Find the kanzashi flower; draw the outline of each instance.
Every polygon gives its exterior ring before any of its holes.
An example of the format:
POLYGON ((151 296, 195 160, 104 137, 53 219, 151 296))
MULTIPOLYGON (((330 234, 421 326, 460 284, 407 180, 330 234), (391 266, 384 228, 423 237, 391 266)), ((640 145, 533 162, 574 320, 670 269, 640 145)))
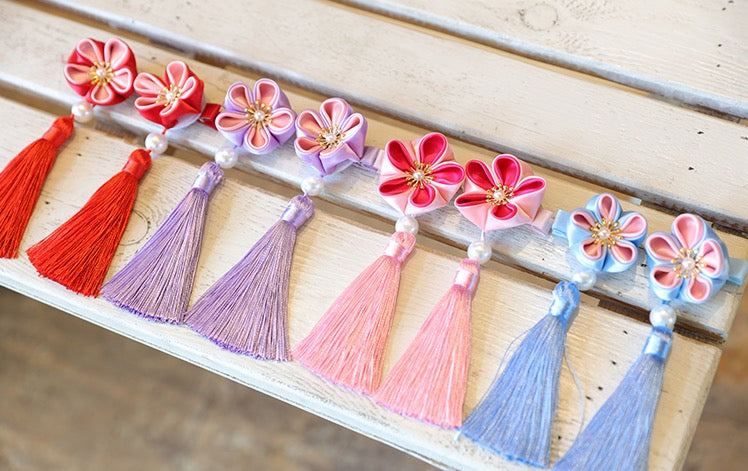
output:
POLYGON ((218 115, 215 122, 219 132, 236 146, 241 146, 253 154, 267 154, 285 142, 293 135, 295 130, 294 125, 296 114, 290 107, 289 100, 274 80, 264 78, 257 81, 252 89, 247 85, 241 82, 235 83, 229 87, 224 104, 225 111, 218 115))
POLYGON ((319 113, 312 110, 305 110, 300 113, 296 121, 296 133, 295 148, 298 156, 317 170, 323 176, 331 174, 341 170, 356 162, 360 161, 364 152, 364 145, 367 128, 367 121, 361 114, 355 113, 348 103, 340 98, 331 98, 326 100, 321 104, 319 113))
POLYGON ((75 92, 84 97, 86 101, 94 105, 108 106, 117 104, 128 98, 133 92, 133 83, 137 72, 135 59, 131 50, 125 42, 117 38, 110 39, 105 43, 88 38, 80 41, 70 56, 64 70, 65 79, 75 92))
POLYGON ((178 127, 183 127, 192 123, 200 117, 204 104, 204 98, 203 94, 204 84, 202 80, 194 74, 184 62, 174 61, 167 65, 163 81, 159 78, 149 73, 140 73, 136 78, 134 84, 135 91, 140 95, 135 102, 135 107, 143 117, 168 129, 178 127))
POLYGON ((466 166, 465 192, 457 197, 455 205, 464 216, 484 231, 504 229, 532 222, 540 208, 546 185, 544 178, 534 176, 530 166, 511 155, 503 154, 497 156, 490 167, 484 162, 477 160, 469 161, 466 166))
POLYGON ((694 303, 703 303, 723 286, 729 274, 729 260, 726 246, 701 217, 691 214, 681 214, 673 221, 670 234, 663 232, 657 232, 650 235, 644 243, 650 267, 650 282, 657 296, 664 300, 679 300, 694 303))
POLYGON ((380 173, 379 193, 389 204, 405 215, 418 215, 442 207, 450 201, 459 188, 464 179, 465 173, 461 165, 454 161, 454 155, 444 135, 437 133, 431 133, 407 143, 397 140, 389 141, 385 148, 387 158, 383 160, 380 173))
POLYGON ((638 249, 647 234, 647 221, 639 212, 623 212, 620 204, 616 197, 606 192, 591 198, 584 208, 576 209, 570 213, 566 230, 568 242, 572 252, 579 262, 595 271, 617 273, 628 269, 637 261, 638 249))

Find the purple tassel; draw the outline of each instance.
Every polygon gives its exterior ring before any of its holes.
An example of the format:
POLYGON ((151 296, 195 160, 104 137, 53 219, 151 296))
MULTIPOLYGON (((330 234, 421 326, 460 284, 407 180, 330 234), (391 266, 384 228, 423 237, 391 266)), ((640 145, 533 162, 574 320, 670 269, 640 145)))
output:
POLYGON ((314 204, 305 194, 292 198, 280 219, 257 241, 244 258, 219 279, 185 314, 184 323, 225 349, 262 359, 284 361, 290 360, 287 330, 288 288, 291 264, 297 231, 313 214, 314 204))
POLYGON ((101 296, 115 305, 134 314, 157 321, 176 324, 181 323, 182 313, 186 310, 191 293, 201 245, 206 211, 210 194, 224 174, 218 164, 209 161, 201 167, 191 189, 132 260, 109 280, 102 288, 101 296))

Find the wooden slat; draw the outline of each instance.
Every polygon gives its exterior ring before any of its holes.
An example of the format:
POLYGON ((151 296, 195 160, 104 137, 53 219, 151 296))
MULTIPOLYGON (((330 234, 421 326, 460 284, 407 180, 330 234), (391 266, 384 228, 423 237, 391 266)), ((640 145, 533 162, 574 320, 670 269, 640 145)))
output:
POLYGON ((549 0, 541 2, 473 0, 457 2, 446 0, 336 0, 341 2, 413 23, 448 32, 454 35, 534 59, 591 74, 691 105, 703 107, 738 117, 748 117, 748 83, 744 78, 748 72, 748 3, 662 0, 641 0, 624 2, 549 0))
MULTIPOLYGON (((11 37, 0 38, 4 50, 13 52, 24 61, 7 58, 0 69, 0 82, 26 93, 69 105, 79 99, 70 90, 60 72, 60 63, 49 59, 49 51, 59 49, 61 44, 72 45, 82 36, 108 37, 109 33, 14 4, 5 4, 0 11, 17 33, 11 37), (42 38, 35 34, 36 28, 44 28, 46 33, 42 38)), ((563 243, 542 237, 527 229, 518 229, 490 235, 499 261, 557 279, 567 279, 572 271, 563 243)), ((384 203, 376 193, 372 174, 358 169, 351 169, 338 176, 331 178, 325 198, 344 206, 390 219, 396 218, 395 212, 384 203)), ((707 304, 694 306, 683 305, 681 321, 684 326, 722 339, 726 338, 742 293, 742 288, 729 285, 707 304)), ((648 287, 647 268, 639 266, 629 275, 614 275, 603 278, 596 289, 600 295, 645 311, 658 302, 648 287)), ((295 155, 290 143, 268 156, 244 158, 242 168, 263 174, 295 187, 311 172, 295 155)), ((569 209, 580 206, 603 188, 585 184, 556 173, 539 168, 538 173, 549 180, 545 204, 550 210, 569 209)), ((452 208, 446 208, 421 219, 422 231, 463 247, 479 236, 478 231, 452 208)), ((368 111, 370 144, 382 147, 391 138, 410 139, 427 131, 390 120, 368 111)), ((210 156, 226 142, 217 133, 202 126, 194 126, 186 130, 168 135, 173 142, 210 156)), ((206 83, 206 94, 210 100, 221 101, 228 85, 237 80, 248 80, 247 74, 239 75, 192 61, 188 61, 206 83)), ((111 109, 100 109, 101 119, 127 127, 140 135, 155 129, 134 111, 131 100, 111 109)), ((140 70, 160 74, 167 62, 180 57, 170 52, 130 41, 138 56, 140 70)), ((452 139, 457 159, 463 162, 475 158, 489 160, 493 154, 479 148, 452 139)), ((639 207, 649 220, 652 230, 667 230, 673 216, 645 207, 639 207)), ((319 106, 320 96, 293 90, 289 95, 292 104, 297 110, 319 106)), ((722 233, 734 257, 748 258, 748 240, 722 233)))
MULTIPOLYGON (((102 300, 75 295, 52 282, 38 278, 25 257, 0 261, 0 284, 99 325, 271 395, 401 449, 440 467, 467 469, 519 469, 449 431, 398 416, 360 396, 329 385, 294 363, 281 364, 260 361, 223 351, 186 328, 148 322, 117 309, 102 300)), ((323 204, 311 222, 300 232, 292 270, 290 301, 290 337, 293 345, 309 331, 331 300, 386 244, 388 234, 371 228, 377 221, 323 204), (351 258, 352 247, 363 256, 351 258)), ((505 347, 547 311, 552 284, 490 261, 483 271, 473 310, 473 345, 465 412, 471 411, 490 384, 505 347)), ((231 170, 217 191, 208 214, 204 243, 193 301, 242 255, 280 213, 290 193, 281 195, 255 177, 247 184, 243 173, 231 170)), ((651 465, 654 470, 680 469, 720 356, 719 348, 676 335, 654 431, 651 465)), ((569 332, 568 351, 584 390, 587 421, 611 392, 641 349, 649 327, 598 307, 595 300, 584 295, 580 313, 569 332)), ((48 178, 22 245, 24 250, 70 216, 94 189, 121 167, 132 145, 83 127, 62 150, 48 178)), ((385 371, 401 355, 433 303, 451 281, 459 253, 445 245, 431 243, 420 245, 405 268, 398 310, 386 359, 385 371)), ((119 268, 139 249, 190 186, 198 166, 169 156, 157 160, 142 182, 132 220, 120 245, 110 273, 119 268)), ((0 165, 4 165, 12 154, 48 126, 52 116, 0 98, 5 117, 0 145, 0 165)), ((554 460, 568 448, 580 425, 578 394, 568 370, 562 374, 554 460)))
POLYGON ((426 30, 419 30, 368 13, 320 1, 291 0, 280 2, 232 0, 210 5, 210 13, 195 5, 175 11, 143 0, 133 1, 88 0, 79 2, 50 1, 64 9, 224 63, 257 70, 326 94, 338 94, 370 108, 489 147, 512 152, 530 161, 628 192, 648 202, 699 212, 709 218, 740 228, 748 228, 748 193, 745 179, 730 176, 748 174, 748 160, 743 158, 748 151, 748 133, 743 126, 641 96, 594 79, 448 37, 426 30), (270 20, 253 22, 250 29, 245 16, 236 12, 259 12, 270 20), (704 189, 719 184, 720 192, 704 189))

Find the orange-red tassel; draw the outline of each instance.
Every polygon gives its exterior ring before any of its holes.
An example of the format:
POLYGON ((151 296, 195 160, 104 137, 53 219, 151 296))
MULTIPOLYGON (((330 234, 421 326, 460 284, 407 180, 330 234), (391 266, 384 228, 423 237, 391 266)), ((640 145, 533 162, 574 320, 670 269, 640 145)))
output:
POLYGON ((74 127, 74 121, 72 116, 57 118, 43 136, 27 146, 14 158, 7 165, 0 173, 0 258, 17 258, 21 241, 29 220, 39 196, 44 182, 54 162, 59 148, 72 134, 74 127))
POLYGON ((138 149, 133 151, 123 169, 100 187, 79 211, 44 239, 31 247, 27 251, 30 261, 41 275, 59 283, 71 290, 87 296, 94 296, 98 294, 120 240, 129 220, 137 192, 138 183, 151 164, 149 151, 138 149))

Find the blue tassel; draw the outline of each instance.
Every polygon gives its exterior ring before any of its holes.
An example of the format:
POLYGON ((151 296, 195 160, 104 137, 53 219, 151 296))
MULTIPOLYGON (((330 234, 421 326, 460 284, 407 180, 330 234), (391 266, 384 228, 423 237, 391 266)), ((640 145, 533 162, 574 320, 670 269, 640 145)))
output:
POLYGON ((507 458, 538 467, 547 467, 549 463, 553 427, 558 396, 558 385, 565 346, 566 332, 576 316, 579 304, 579 291, 576 285, 570 282, 559 282, 553 292, 553 301, 548 312, 527 334, 514 353, 503 372, 483 400, 464 422, 461 433, 480 445, 500 454, 507 458))
POLYGON ((663 380, 665 365, 672 341, 672 331, 665 327, 654 327, 648 338, 642 353, 629 370, 618 387, 603 405, 584 430, 577 438, 568 452, 554 467, 555 470, 607 470, 622 469, 647 471, 653 422, 658 404, 663 380))

